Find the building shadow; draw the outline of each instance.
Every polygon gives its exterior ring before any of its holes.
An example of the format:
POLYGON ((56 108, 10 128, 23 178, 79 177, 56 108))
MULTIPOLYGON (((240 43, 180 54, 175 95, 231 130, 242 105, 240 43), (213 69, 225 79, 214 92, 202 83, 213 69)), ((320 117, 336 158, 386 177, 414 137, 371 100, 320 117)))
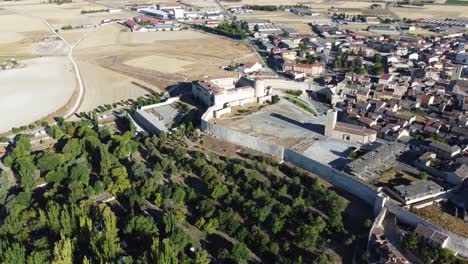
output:
POLYGON ((328 163, 331 167, 338 170, 342 170, 349 161, 349 160, 343 157, 340 157, 328 163))
POLYGON ((300 127, 306 129, 310 130, 316 133, 322 134, 323 135, 325 131, 325 126, 320 124, 304 123, 298 121, 285 116, 280 114, 274 113, 269 114, 274 117, 284 121, 300 127))
POLYGON ((179 96, 186 95, 190 93, 191 93, 191 83, 189 82, 179 82, 173 85, 167 86, 165 90, 169 92, 170 97, 174 97, 179 96))

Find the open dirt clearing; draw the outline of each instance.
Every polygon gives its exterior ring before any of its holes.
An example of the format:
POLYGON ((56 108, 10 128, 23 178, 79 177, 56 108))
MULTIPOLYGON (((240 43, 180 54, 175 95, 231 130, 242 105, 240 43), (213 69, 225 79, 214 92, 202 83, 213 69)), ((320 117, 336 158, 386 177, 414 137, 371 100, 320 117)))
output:
POLYGON ((73 93, 75 86, 75 77, 72 67, 67 58, 63 57, 44 57, 23 61, 27 67, 4 71, 0 71, 0 131, 6 131, 14 127, 28 124, 44 117, 56 111, 66 104, 73 93))
POLYGON ((135 98, 150 93, 147 91, 139 87, 132 82, 152 88, 156 91, 158 91, 158 89, 141 81, 127 76, 101 67, 90 63, 77 60, 84 82, 85 92, 82 104, 77 112, 89 111, 103 104, 112 104, 112 103, 131 98, 135 98))
POLYGON ((127 65, 140 68, 144 68, 165 73, 176 73, 184 70, 186 66, 193 64, 193 62, 186 61, 173 58, 164 57, 164 56, 151 55, 134 59, 125 62, 127 65))
POLYGON ((50 32, 46 25, 38 18, 31 18, 26 16, 14 14, 10 12, 0 11, 0 55, 25 54, 31 54, 32 48, 46 36, 50 34, 50 32), (15 26, 11 26, 13 22, 15 26))
MULTIPOLYGON (((283 99, 276 104, 266 106, 261 109, 251 114, 236 116, 222 116, 221 118, 213 120, 216 124, 222 125, 253 136, 282 145, 286 147, 290 147, 305 139, 315 135, 314 128, 315 124, 320 123, 319 119, 303 111, 297 107, 283 99)), ((247 108, 243 107, 245 112, 247 108)))

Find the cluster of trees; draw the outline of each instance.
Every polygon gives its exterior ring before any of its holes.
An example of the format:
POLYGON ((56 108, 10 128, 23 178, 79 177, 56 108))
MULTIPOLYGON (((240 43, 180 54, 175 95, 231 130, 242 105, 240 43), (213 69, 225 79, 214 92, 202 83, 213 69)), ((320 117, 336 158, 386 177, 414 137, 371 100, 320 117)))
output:
POLYGON ((71 25, 64 25, 66 26, 62 26, 61 29, 64 30, 69 30, 73 29, 73 26, 71 25))
POLYGON ((82 10, 81 13, 82 14, 96 13, 103 12, 109 12, 109 9, 98 9, 94 10, 82 10))
POLYGON ((117 103, 107 104, 98 107, 91 111, 87 112, 82 112, 78 113, 79 117, 87 119, 97 119, 97 113, 105 113, 114 110, 120 109, 128 106, 134 109, 144 106, 160 103, 164 94, 163 92, 159 93, 153 92, 144 96, 141 96, 134 100, 134 99, 123 100, 117 103))
POLYGON ((36 121, 35 123, 18 127, 14 127, 11 129, 12 133, 16 134, 27 130, 32 130, 36 128, 36 126, 42 126, 44 127, 48 125, 48 122, 44 121, 36 121))
POLYGON ((324 188, 310 174, 265 156, 245 155, 241 158, 232 158, 205 150, 192 124, 180 125, 175 133, 156 136, 145 133, 137 135, 129 118, 123 117, 116 123, 118 127, 101 126, 91 121, 61 122, 47 131, 57 142, 52 149, 33 152, 29 136, 18 135, 2 162, 11 169, 17 182, 12 181, 6 172, 0 173, 0 218, 3 223, 0 227, 0 262, 5 263, 134 263, 209 263, 213 260, 225 263, 236 263, 246 261, 254 255, 266 262, 285 263, 328 263, 323 250, 330 241, 343 240, 351 236, 343 227, 342 214, 346 207, 345 201, 335 193, 324 188), (206 235, 206 249, 200 248, 199 237, 190 235, 201 231, 206 235), (112 196, 117 199, 106 204, 100 200, 102 196, 112 196), (186 249, 192 246, 196 248, 195 252, 186 249))
POLYGON ((334 13, 333 16, 334 19, 339 20, 350 20, 353 22, 367 22, 367 18, 365 16, 361 15, 350 15, 343 13, 338 13, 340 14, 334 13))
POLYGON ((279 95, 273 95, 272 98, 272 103, 275 104, 279 102, 280 100, 280 99, 279 95))
POLYGON ((285 93, 290 95, 295 96, 297 97, 302 95, 303 91, 301 90, 286 90, 285 93))
POLYGON ((413 132, 409 134, 411 135, 410 136, 418 140, 424 141, 425 140, 429 138, 436 141, 447 144, 447 139, 438 133, 425 134, 420 132, 413 132))
POLYGON ((218 26, 213 28, 201 25, 193 25, 193 27, 209 32, 214 33, 232 38, 237 39, 243 39, 247 38, 248 34, 248 26, 246 22, 232 21, 231 23, 227 22, 223 22, 219 25, 218 26))
POLYGON ((246 5, 245 8, 247 9, 265 11, 270 11, 285 10, 285 9, 297 7, 298 8, 303 8, 310 9, 310 7, 302 4, 298 4, 296 5, 282 5, 278 6, 274 5, 246 5))
POLYGON ((333 67, 335 69, 343 69, 347 71, 347 72, 351 72, 359 74, 367 74, 367 70, 363 65, 362 59, 360 58, 364 55, 362 54, 356 54, 353 52, 349 52, 347 51, 343 53, 340 48, 337 54, 333 67), (350 56, 360 56, 355 59, 349 59, 350 56))
POLYGON ((272 5, 246 5, 245 8, 248 9, 254 10, 267 11, 276 11, 278 10, 278 6, 272 5))
POLYGON ((416 234, 412 233, 404 237, 401 244, 404 249, 410 251, 416 255, 423 263, 446 264, 460 264, 464 263, 461 259, 457 258, 449 249, 443 248, 437 249, 432 247, 432 246, 422 239, 419 239, 416 234))
POLYGON ((377 52, 374 56, 374 66, 372 68, 372 73, 379 76, 383 74, 384 72, 383 66, 382 63, 382 55, 378 53, 377 52))

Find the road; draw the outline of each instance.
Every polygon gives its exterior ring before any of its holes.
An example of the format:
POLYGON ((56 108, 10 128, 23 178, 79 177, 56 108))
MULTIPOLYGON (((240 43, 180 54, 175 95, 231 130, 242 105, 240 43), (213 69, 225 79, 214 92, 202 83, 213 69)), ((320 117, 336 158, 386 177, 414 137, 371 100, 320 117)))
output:
POLYGON ((44 19, 41 20, 50 28, 50 30, 57 36, 69 47, 68 58, 72 64, 74 68, 74 70, 78 84, 79 91, 78 92, 78 97, 75 102, 71 109, 64 115, 64 118, 68 118, 74 114, 78 109, 80 106, 83 99, 84 91, 84 87, 83 82, 79 68, 76 62, 73 57, 73 50, 80 42, 83 38, 87 36, 88 32, 81 37, 77 42, 72 45, 67 41, 44 19))
POLYGON ((227 10, 226 9, 219 0, 214 0, 217 5, 223 10, 225 15, 228 16, 229 19, 232 20, 233 20, 233 17, 231 13, 227 10))

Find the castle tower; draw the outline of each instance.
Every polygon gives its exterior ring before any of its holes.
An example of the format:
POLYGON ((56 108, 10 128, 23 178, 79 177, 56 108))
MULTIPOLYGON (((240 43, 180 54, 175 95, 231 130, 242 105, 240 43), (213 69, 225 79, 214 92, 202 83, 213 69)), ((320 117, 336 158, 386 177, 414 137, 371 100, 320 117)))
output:
POLYGON ((255 96, 257 98, 264 97, 266 95, 265 92, 265 87, 264 80, 258 77, 257 77, 254 82, 255 96))
POLYGON ((325 131, 325 136, 329 136, 328 137, 332 136, 333 133, 332 133, 337 121, 337 113, 335 110, 331 109, 330 108, 327 112, 326 118, 325 131))

